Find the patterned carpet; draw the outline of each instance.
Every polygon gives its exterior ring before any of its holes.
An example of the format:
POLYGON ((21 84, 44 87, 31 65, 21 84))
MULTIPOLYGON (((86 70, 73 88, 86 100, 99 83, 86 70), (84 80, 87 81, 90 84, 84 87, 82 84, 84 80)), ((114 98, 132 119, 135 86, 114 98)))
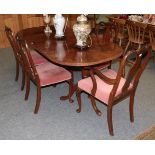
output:
POLYGON ((155 125, 153 126, 141 133, 137 136, 136 135, 135 140, 155 140, 155 125))

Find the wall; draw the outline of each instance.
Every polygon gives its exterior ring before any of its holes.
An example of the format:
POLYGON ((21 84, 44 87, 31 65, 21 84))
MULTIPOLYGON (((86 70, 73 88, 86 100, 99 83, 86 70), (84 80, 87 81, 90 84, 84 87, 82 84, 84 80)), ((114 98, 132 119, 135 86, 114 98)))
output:
MULTIPOLYGON (((6 14, 0 14, 0 48, 3 48, 10 47, 10 45, 5 34, 4 27, 5 29, 5 25, 6 25, 11 28, 14 33, 15 33, 22 29, 33 27, 43 26, 44 25, 43 18, 41 14, 10 14, 4 15, 6 14)), ((73 24, 76 20, 76 17, 79 15, 71 15, 67 14, 63 16, 70 18, 69 19, 69 21, 68 26, 72 26, 73 24)), ((55 15, 50 15, 53 16, 55 15)))

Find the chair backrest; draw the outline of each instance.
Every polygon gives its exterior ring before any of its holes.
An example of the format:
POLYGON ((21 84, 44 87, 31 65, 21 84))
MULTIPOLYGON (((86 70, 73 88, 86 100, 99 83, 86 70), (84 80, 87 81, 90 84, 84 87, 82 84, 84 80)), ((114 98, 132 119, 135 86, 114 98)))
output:
POLYGON ((21 38, 21 37, 17 35, 17 40, 19 44, 20 48, 20 53, 22 57, 25 69, 27 73, 30 78, 34 83, 39 85, 40 84, 40 80, 37 72, 36 67, 34 63, 30 52, 31 50, 28 46, 25 40, 21 38))
POLYGON ((149 34, 150 42, 153 50, 155 50, 155 26, 151 25, 148 26, 149 34))
POLYGON ((117 35, 124 35, 125 31, 123 30, 125 30, 126 20, 117 18, 113 18, 111 19, 114 24, 115 32, 116 33, 115 37, 120 37, 117 35))
MULTIPOLYGON (((120 65, 116 79, 116 81, 113 88, 112 93, 113 94, 117 94, 116 93, 117 90, 121 79, 127 65, 129 59, 130 61, 131 57, 134 59, 132 65, 129 65, 127 71, 125 78, 126 80, 122 88, 122 92, 121 96, 123 96, 128 92, 131 82, 132 84, 132 88, 135 91, 138 85, 139 80, 150 58, 151 54, 151 48, 149 47, 148 49, 144 48, 138 51, 135 51, 137 50, 127 52, 127 53, 123 58, 120 63, 120 65)), ((112 96, 114 97, 116 95, 112 96)))
POLYGON ((128 33, 129 41, 133 42, 134 43, 140 44, 144 44, 144 36, 147 28, 147 24, 139 22, 138 22, 127 20, 127 25, 128 33))
MULTIPOLYGON (((151 48, 147 49, 147 50, 143 48, 144 49, 142 49, 138 51, 135 50, 127 52, 127 53, 122 59, 120 63, 120 64, 116 78, 114 79, 109 78, 102 74, 101 72, 94 69, 92 69, 94 73, 104 81, 109 84, 113 86, 112 90, 110 94, 109 100, 112 101, 111 103, 114 101, 116 101, 124 97, 129 94, 130 90, 129 91, 129 87, 131 87, 131 82, 132 84, 132 90, 135 91, 138 85, 139 80, 150 58, 151 52, 151 48), (131 55, 133 57, 134 55, 134 62, 133 64, 128 67, 130 67, 127 71, 126 77, 123 76, 124 71, 127 65, 128 59, 130 59, 131 55), (116 95, 120 82, 123 77, 126 79, 125 83, 123 84, 121 93, 117 96, 116 95)), ((91 76, 93 83, 93 87, 92 92, 93 96, 96 91, 97 87, 97 86, 94 75, 91 71, 91 76)))
POLYGON ((10 43, 14 53, 15 58, 20 62, 22 62, 20 53, 19 52, 19 47, 14 36, 12 31, 11 28, 10 28, 6 26, 5 25, 5 29, 6 35, 10 43))

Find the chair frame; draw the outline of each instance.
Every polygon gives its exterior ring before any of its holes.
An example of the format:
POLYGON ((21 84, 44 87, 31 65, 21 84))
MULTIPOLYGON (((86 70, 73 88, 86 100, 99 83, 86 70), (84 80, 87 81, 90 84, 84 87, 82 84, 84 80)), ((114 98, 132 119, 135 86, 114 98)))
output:
MULTIPOLYGON (((55 83, 53 83, 43 86, 41 86, 39 76, 36 69, 37 66, 35 66, 31 55, 30 53, 30 49, 27 44, 26 41, 19 37, 18 36, 18 40, 20 45, 21 51, 20 49, 23 60, 26 72, 26 87, 25 100, 29 100, 28 99, 30 91, 30 81, 32 81, 37 87, 37 95, 36 104, 35 108, 34 113, 37 114, 39 110, 41 99, 41 88, 51 85, 54 85, 55 87, 55 83)), ((73 88, 73 79, 71 75, 71 79, 63 81, 64 82, 66 81, 69 85, 69 102, 71 103, 74 101, 71 99, 71 95, 70 95, 73 88)), ((63 82, 59 82, 57 83, 61 83, 63 82)))
POLYGON ((126 22, 127 26, 128 34, 128 42, 124 52, 125 55, 127 51, 131 43, 132 44, 138 45, 138 49, 136 50, 139 50, 144 43, 145 45, 145 39, 144 41, 145 37, 145 34, 147 30, 147 24, 139 22, 127 20, 126 22))
MULTIPOLYGON (((155 53, 155 26, 151 25, 148 26, 149 34, 150 42, 152 49, 152 53, 154 51, 155 53)), ((155 62, 155 55, 154 57, 154 64, 155 62)))
MULTIPOLYGON (((136 89, 138 85, 139 81, 139 79, 147 64, 150 58, 151 53, 150 47, 145 58, 142 63, 143 51, 143 49, 137 52, 138 51, 129 51, 122 59, 120 63, 120 65, 116 78, 114 79, 109 78, 104 75, 100 71, 95 69, 96 68, 88 68, 90 71, 90 76, 92 80, 93 84, 93 87, 91 91, 90 98, 92 106, 98 116, 101 116, 102 113, 101 112, 96 105, 95 96, 97 88, 97 83, 95 77, 96 76, 97 76, 106 83, 113 86, 112 90, 110 94, 109 99, 107 104, 105 104, 107 107, 107 119, 109 130, 110 135, 114 135, 113 131, 112 114, 112 110, 113 106, 123 100, 128 97, 130 97, 129 111, 130 113, 130 121, 133 122, 134 120, 134 100, 136 89), (122 93, 116 96, 116 92, 119 85, 119 83, 124 73, 125 67, 126 64, 128 59, 131 55, 135 55, 136 60, 131 67, 127 75, 126 81, 123 87, 122 88, 122 93), (130 89, 128 89, 130 85, 131 81, 132 83, 132 88, 130 89)), ((78 107, 77 111, 78 113, 81 112, 81 92, 85 91, 79 88, 78 87, 77 92, 78 107)))
POLYGON ((8 39, 13 49, 14 56, 16 61, 16 72, 15 81, 17 81, 19 77, 19 69, 21 66, 22 72, 22 81, 21 90, 24 90, 25 82, 25 72, 22 59, 21 55, 19 51, 19 47, 17 43, 15 37, 14 39, 14 35, 12 31, 9 27, 5 26, 5 31, 8 39))
POLYGON ((114 22, 114 33, 115 31, 114 41, 116 42, 117 39, 119 39, 119 46, 122 46, 122 39, 124 39, 128 37, 126 36, 125 35, 126 21, 127 20, 112 17, 110 17, 110 20, 113 24, 114 22))

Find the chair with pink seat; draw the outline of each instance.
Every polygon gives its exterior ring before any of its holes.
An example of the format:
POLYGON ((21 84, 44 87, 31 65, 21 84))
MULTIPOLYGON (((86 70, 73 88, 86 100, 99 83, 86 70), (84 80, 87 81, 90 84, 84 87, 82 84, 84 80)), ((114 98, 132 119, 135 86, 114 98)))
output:
POLYGON ((149 60, 151 51, 150 48, 148 49, 142 49, 137 52, 138 51, 129 51, 121 60, 119 68, 117 73, 111 69, 107 69, 106 71, 102 71, 102 72, 94 68, 90 68, 90 77, 83 79, 78 82, 77 97, 79 107, 77 110, 78 113, 81 112, 81 92, 85 92, 89 94, 92 105, 97 115, 101 116, 101 112, 98 108, 96 104, 95 98, 104 103, 107 107, 107 119, 109 130, 110 135, 114 135, 113 132, 112 113, 112 109, 115 104, 119 103, 119 102, 127 97, 130 97, 129 112, 130 110, 130 121, 133 122, 134 120, 133 108, 134 104, 134 98, 135 94, 141 75, 145 68, 149 60), (127 71, 126 69, 126 65, 128 60, 131 56, 135 58, 133 63, 127 71), (122 76, 124 75, 124 71, 125 69, 127 73, 126 76, 122 76))
POLYGON ((69 85, 69 102, 72 102, 71 95, 70 97, 70 92, 73 86, 72 80, 72 76, 70 72, 64 68, 56 65, 52 63, 48 62, 44 63, 40 65, 35 65, 30 52, 30 48, 28 46, 25 41, 18 37, 21 50, 20 49, 21 55, 24 61, 24 65, 26 70, 26 87, 25 100, 27 100, 29 96, 30 90, 30 81, 32 81, 37 87, 37 95, 36 104, 35 108, 34 113, 37 114, 39 110, 41 98, 41 88, 51 85, 58 84, 58 83, 67 82, 69 85))
MULTIPOLYGON (((21 67, 22 71, 22 81, 21 90, 25 89, 24 88, 25 82, 25 73, 23 63, 23 61, 19 51, 20 49, 15 37, 14 36, 12 31, 9 27, 5 26, 5 29, 6 35, 10 43, 14 53, 14 55, 16 62, 16 74, 15 81, 17 81, 19 76, 19 66, 21 67)), ((46 62, 48 61, 39 54, 35 51, 33 51, 35 50, 31 51, 32 58, 34 61, 35 65, 38 65, 46 62)))

